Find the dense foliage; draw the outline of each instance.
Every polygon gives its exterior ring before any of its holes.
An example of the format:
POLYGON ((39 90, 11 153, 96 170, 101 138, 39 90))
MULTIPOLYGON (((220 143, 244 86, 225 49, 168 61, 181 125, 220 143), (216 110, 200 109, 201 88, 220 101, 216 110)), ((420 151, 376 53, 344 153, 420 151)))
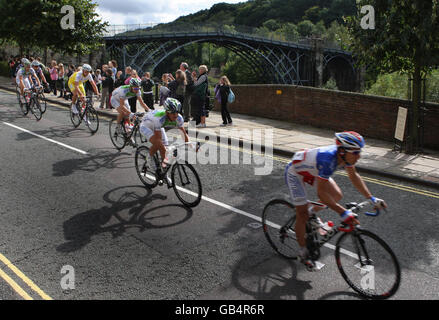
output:
MULTIPOLYGON (((343 25, 344 17, 356 13, 355 0, 251 0, 246 2, 235 4, 218 3, 207 10, 203 10, 193 14, 181 17, 171 23, 159 25, 153 28, 157 31, 182 30, 193 27, 198 29, 210 26, 218 26, 225 30, 247 32, 256 35, 280 40, 296 42, 302 39, 315 35, 321 37, 327 45, 335 46, 342 49, 348 49, 350 39, 347 32, 347 28, 343 25)), ((193 68, 201 64, 206 64, 210 67, 221 68, 224 74, 228 75, 232 83, 262 83, 267 80, 256 72, 244 59, 225 49, 209 44, 196 44, 187 47, 165 60, 155 71, 155 75, 159 77, 162 73, 172 71, 165 68, 170 65, 178 66, 182 59, 187 61, 193 68)))

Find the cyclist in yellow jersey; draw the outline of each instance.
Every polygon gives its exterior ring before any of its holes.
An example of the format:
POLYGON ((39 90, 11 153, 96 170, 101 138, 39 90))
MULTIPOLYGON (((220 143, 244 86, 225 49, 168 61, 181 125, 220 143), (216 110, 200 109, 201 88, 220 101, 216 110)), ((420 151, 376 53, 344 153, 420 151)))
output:
POLYGON ((98 96, 100 95, 91 74, 92 69, 90 65, 84 64, 81 71, 76 72, 70 76, 68 83, 69 88, 73 95, 72 98, 72 109, 73 113, 77 114, 79 112, 76 108, 76 102, 78 95, 81 100, 85 104, 85 98, 86 93, 83 85, 86 81, 90 81, 90 83, 96 95, 98 96))

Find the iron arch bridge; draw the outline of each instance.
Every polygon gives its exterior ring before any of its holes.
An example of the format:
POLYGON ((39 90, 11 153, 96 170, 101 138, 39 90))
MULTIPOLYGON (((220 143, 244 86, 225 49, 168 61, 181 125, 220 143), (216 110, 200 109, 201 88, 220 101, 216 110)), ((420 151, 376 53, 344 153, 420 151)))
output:
POLYGON ((229 49, 249 64, 265 83, 273 83, 318 86, 330 77, 334 77, 340 90, 354 91, 357 77, 357 71, 354 65, 355 61, 351 53, 337 49, 318 47, 314 45, 293 43, 220 30, 205 32, 165 32, 161 33, 135 32, 130 32, 126 34, 104 37, 107 54, 113 59, 117 60, 119 65, 124 68, 130 66, 139 72, 152 71, 169 56, 186 46, 196 43, 209 43, 229 49))

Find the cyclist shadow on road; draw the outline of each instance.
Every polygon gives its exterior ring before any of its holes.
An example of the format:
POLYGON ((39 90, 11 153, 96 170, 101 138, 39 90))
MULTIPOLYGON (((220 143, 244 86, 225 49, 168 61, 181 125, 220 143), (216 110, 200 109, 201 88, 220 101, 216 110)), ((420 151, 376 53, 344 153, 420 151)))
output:
POLYGON ((244 294, 252 297, 257 300, 273 300, 290 299, 304 300, 306 290, 312 290, 311 281, 297 280, 297 267, 296 262, 283 259, 276 257, 272 257, 266 260, 255 267, 248 268, 247 264, 250 257, 245 256, 235 264, 232 275, 232 285, 237 289, 244 294))
POLYGON ((26 117, 19 111, 12 111, 8 110, 6 111, 0 111, 0 121, 3 122, 13 123, 14 122, 19 118, 21 118, 26 117))
MULTIPOLYGON (((58 139, 72 138, 77 139, 88 138, 92 135, 86 131, 75 129, 70 126, 66 126, 62 125, 63 126, 55 126, 42 130, 36 130, 32 132, 50 139, 55 139, 60 138, 58 139)), ((23 132, 17 133, 17 141, 24 141, 32 139, 39 139, 33 135, 23 132)))
POLYGON ((115 153, 112 148, 107 150, 100 151, 96 154, 92 154, 78 158, 63 160, 53 163, 53 176, 57 177, 62 176, 68 176, 77 171, 95 172, 100 169, 115 169, 132 168, 134 164, 131 153, 115 153))
POLYGON ((92 237, 99 234, 110 232, 113 238, 121 236, 130 228, 136 228, 140 232, 150 229, 157 228, 165 228, 174 226, 183 223, 192 217, 194 211, 179 204, 168 204, 152 207, 151 204, 154 200, 166 200, 166 196, 156 194, 152 195, 152 191, 139 186, 127 186, 116 188, 106 193, 103 198, 107 202, 111 204, 98 209, 91 209, 74 216, 68 220, 64 222, 63 226, 65 242, 57 247, 57 251, 66 252, 71 252, 79 250, 91 242, 92 237), (176 212, 176 208, 184 209, 183 215, 171 215, 166 212, 176 212))

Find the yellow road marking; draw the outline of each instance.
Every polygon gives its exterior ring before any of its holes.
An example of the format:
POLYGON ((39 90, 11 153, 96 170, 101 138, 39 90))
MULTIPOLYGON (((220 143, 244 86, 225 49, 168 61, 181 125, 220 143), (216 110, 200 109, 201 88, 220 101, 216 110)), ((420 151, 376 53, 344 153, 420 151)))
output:
POLYGON ((14 265, 2 254, 0 252, 0 261, 1 261, 12 271, 29 286, 32 290, 38 294, 45 300, 53 300, 52 298, 45 293, 31 280, 25 275, 14 265))
POLYGON ((2 270, 0 268, 0 277, 4 279, 23 299, 28 300, 35 300, 25 292, 19 285, 2 270))
MULTIPOLYGON (((409 186, 397 184, 388 181, 372 178, 362 176, 363 180, 372 183, 381 185, 392 188, 422 195, 434 198, 439 198, 439 193, 431 191, 421 189, 409 186)), ((277 156, 265 155, 261 153, 250 150, 243 149, 242 147, 233 147, 221 143, 215 142, 206 141, 206 143, 219 145, 227 148, 261 156, 267 156, 274 159, 280 162, 289 163, 291 159, 277 156)), ((346 172, 339 171, 335 174, 348 177, 346 172)))

